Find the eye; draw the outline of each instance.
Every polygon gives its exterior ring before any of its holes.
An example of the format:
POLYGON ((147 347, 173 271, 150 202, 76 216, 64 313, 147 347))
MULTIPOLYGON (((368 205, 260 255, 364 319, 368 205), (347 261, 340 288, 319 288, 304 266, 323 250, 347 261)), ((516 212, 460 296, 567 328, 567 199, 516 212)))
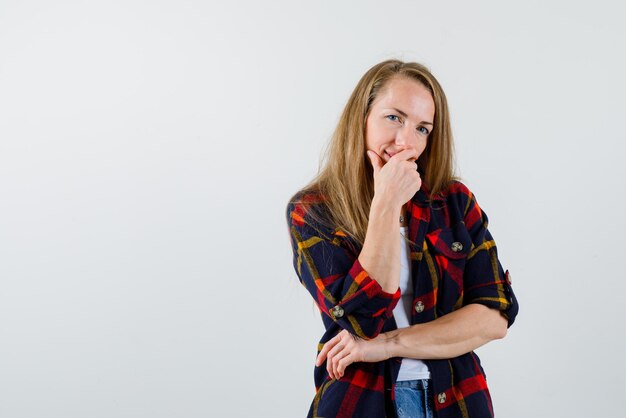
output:
POLYGON ((387 115, 386 118, 391 121, 396 122, 396 121, 401 122, 400 118, 396 115, 392 115, 387 115))
POLYGON ((425 135, 427 135, 431 132, 428 129, 422 126, 418 127, 417 130, 421 133, 425 135))

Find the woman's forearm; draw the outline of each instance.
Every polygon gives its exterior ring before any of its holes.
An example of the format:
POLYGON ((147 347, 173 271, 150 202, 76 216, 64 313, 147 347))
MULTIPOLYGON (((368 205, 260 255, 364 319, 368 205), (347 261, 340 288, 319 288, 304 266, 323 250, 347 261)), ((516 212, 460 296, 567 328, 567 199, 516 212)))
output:
POLYGON ((456 357, 474 350, 492 340, 502 338, 506 335, 507 327, 507 320, 499 311, 479 304, 469 304, 457 310, 428 323, 418 324, 381 334, 379 338, 384 338, 387 352, 390 357, 402 357, 418 359, 444 359, 456 357))
POLYGON ((366 236, 361 252, 358 258, 361 265, 370 276, 379 283, 383 290, 389 293, 395 293, 399 286, 400 270, 400 250, 399 227, 398 219, 401 212, 401 207, 396 207, 389 203, 375 197, 372 202, 366 236))
POLYGON ((317 358, 316 365, 320 366, 327 360, 326 368, 332 379, 342 377, 347 366, 355 362, 374 362, 383 361, 393 357, 400 357, 420 359, 444 359, 453 358, 471 351, 492 340, 504 337, 506 333, 508 322, 497 310, 476 304, 471 304, 430 322, 383 333, 370 340, 357 339, 345 329, 325 343, 317 358))

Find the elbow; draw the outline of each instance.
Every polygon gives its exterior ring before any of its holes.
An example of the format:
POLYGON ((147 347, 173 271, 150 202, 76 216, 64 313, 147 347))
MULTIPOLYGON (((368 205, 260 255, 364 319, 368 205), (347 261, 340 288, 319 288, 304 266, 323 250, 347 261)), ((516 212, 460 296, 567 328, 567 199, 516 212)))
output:
POLYGON ((507 334, 507 330, 506 325, 504 328, 500 327, 498 327, 494 335, 494 339, 501 339, 505 338, 507 334))
POLYGON ((483 326, 483 337, 488 341, 502 339, 507 335, 508 327, 508 320, 504 314, 499 310, 494 308, 490 308, 482 305, 478 305, 483 312, 482 316, 483 326))
POLYGON ((480 315, 479 320, 482 325, 481 330, 482 338, 487 341, 502 339, 507 335, 508 329, 508 320, 504 313, 498 309, 479 304, 472 304, 477 311, 477 315, 480 315))
POLYGON ((497 313, 497 317, 494 322, 493 326, 491 328, 493 333, 492 335, 492 339, 502 339, 506 337, 508 330, 508 320, 500 311, 496 311, 497 313))

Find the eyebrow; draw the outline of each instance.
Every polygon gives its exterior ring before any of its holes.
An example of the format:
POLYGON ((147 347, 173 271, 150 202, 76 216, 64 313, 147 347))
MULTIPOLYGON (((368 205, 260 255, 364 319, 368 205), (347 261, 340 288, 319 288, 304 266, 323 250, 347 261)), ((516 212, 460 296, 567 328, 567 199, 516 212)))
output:
MULTIPOLYGON (((406 118, 408 115, 404 112, 402 110, 395 108, 391 108, 394 110, 399 113, 404 117, 406 118)), ((421 124, 427 124, 432 126, 433 124, 433 123, 425 121, 422 121, 421 124)))

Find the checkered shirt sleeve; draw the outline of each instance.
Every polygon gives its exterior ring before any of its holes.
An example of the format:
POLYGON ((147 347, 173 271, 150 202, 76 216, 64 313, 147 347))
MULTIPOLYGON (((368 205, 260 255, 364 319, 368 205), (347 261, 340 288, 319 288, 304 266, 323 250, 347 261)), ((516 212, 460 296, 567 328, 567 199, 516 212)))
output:
POLYGON ((343 244, 346 240, 340 239, 342 232, 338 230, 332 231, 317 224, 308 217, 304 208, 299 203, 289 203, 286 212, 293 252, 293 265, 301 283, 310 293, 319 309, 342 328, 364 339, 374 338, 380 333, 385 321, 393 315, 393 310, 400 298, 400 288, 393 294, 384 291, 377 281, 373 279, 361 265, 355 253, 343 244))

